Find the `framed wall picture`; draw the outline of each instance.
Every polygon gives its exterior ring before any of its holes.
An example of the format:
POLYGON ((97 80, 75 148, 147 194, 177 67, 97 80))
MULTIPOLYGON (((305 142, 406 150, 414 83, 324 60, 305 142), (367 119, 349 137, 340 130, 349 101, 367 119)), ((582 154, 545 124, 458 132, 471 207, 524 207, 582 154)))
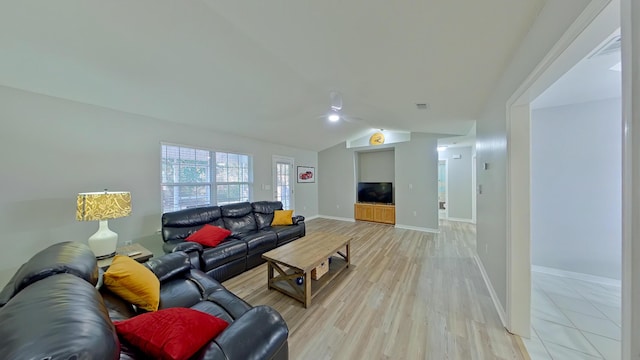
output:
POLYGON ((299 166, 297 168, 297 182, 300 183, 315 183, 315 167, 299 166))

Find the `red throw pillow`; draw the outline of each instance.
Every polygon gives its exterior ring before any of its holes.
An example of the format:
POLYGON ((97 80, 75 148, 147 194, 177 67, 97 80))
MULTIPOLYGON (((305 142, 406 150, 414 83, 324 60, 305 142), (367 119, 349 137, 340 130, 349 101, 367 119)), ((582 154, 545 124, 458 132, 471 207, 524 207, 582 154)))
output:
POLYGON ((224 320, 203 312, 188 308, 170 308, 153 312, 145 313, 124 321, 114 322, 118 335, 143 353, 155 359, 161 359, 180 360, 189 358, 227 327, 228 323, 224 320))
POLYGON ((195 242, 201 244, 205 246, 214 247, 221 243, 221 242, 231 234, 231 231, 217 226, 214 226, 209 224, 205 224, 202 228, 187 237, 185 240, 195 242))

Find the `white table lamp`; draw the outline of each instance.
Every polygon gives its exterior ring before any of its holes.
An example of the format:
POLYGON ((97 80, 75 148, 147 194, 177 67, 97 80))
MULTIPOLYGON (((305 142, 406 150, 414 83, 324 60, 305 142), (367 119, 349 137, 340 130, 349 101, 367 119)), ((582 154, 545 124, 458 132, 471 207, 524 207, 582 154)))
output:
POLYGON ((88 245, 94 253, 97 259, 104 259, 114 256, 116 251, 119 236, 108 228, 108 219, 111 219, 129 216, 131 212, 131 197, 129 192, 110 192, 106 191, 102 192, 79 193, 77 199, 77 206, 76 219, 82 221, 99 221, 99 230, 88 239, 88 245))

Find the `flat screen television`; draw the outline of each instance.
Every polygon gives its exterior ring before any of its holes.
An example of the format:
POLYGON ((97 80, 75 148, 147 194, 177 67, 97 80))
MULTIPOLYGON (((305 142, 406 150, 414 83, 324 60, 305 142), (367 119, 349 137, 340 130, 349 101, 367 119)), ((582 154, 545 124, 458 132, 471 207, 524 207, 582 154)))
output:
POLYGON ((359 182, 357 190, 357 202, 392 204, 393 202, 393 187, 391 182, 359 182))

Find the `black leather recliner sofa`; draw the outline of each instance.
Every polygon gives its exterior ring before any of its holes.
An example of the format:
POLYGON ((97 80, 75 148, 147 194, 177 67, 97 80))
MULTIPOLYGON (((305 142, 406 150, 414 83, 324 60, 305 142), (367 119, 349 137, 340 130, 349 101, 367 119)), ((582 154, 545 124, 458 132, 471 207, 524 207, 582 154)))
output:
POLYGON ((221 282, 263 263, 262 254, 272 249, 292 241, 305 235, 305 225, 303 216, 296 216, 292 218, 293 225, 281 226, 271 226, 275 210, 282 210, 282 203, 278 201, 261 201, 251 203, 245 202, 219 206, 211 206, 188 209, 162 214, 162 234, 164 242, 163 249, 167 254, 176 251, 184 251, 190 254, 192 263, 210 276, 221 282), (204 247, 200 244, 184 241, 187 237, 206 224, 214 225, 225 228, 231 231, 231 235, 216 247, 204 247))
MULTIPOLYGON (((149 357, 125 342, 119 340, 112 321, 123 320, 138 315, 134 306, 112 293, 103 285, 98 291, 99 272, 94 255, 86 245, 81 243, 67 242, 55 244, 37 254, 21 267, 0 293, 0 349, 2 359, 145 359, 149 357)), ((188 255, 181 251, 151 259, 146 265, 160 280, 160 309, 175 307, 188 307, 211 314, 227 321, 230 325, 196 353, 191 359, 203 360, 216 359, 288 359, 288 328, 281 316, 272 308, 265 306, 252 307, 199 270, 192 268, 188 255)), ((184 333, 186 339, 190 333, 184 333)))

